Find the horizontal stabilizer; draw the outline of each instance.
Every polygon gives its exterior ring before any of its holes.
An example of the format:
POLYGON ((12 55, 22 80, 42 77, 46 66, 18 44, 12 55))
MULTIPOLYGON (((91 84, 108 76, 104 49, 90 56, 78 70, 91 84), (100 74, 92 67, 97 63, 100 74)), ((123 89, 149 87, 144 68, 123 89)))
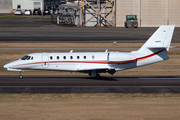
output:
POLYGON ((146 48, 153 49, 166 49, 166 47, 148 47, 146 48))

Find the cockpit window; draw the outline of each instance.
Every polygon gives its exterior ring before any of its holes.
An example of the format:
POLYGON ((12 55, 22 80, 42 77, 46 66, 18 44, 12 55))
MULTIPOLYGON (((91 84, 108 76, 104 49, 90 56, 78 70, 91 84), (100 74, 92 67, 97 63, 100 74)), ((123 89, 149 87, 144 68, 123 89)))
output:
POLYGON ((20 59, 23 60, 27 60, 25 59, 29 56, 27 55, 22 58, 20 59))
POLYGON ((25 59, 29 60, 31 57, 32 56, 29 56, 25 59))
POLYGON ((22 58, 20 59, 23 60, 31 60, 29 59, 33 60, 33 57, 27 55, 22 58))

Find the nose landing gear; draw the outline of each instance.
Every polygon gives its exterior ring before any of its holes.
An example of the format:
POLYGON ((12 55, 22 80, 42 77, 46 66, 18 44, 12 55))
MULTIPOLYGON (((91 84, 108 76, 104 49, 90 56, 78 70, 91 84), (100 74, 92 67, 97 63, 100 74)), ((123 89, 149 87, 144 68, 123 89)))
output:
POLYGON ((22 71, 19 71, 19 79, 22 79, 23 78, 22 73, 22 71))

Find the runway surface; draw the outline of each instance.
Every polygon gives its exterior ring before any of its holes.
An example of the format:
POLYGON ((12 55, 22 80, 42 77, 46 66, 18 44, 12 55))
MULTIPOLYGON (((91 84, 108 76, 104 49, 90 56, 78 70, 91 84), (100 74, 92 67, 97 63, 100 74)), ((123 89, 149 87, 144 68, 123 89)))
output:
POLYGON ((0 76, 0 93, 179 93, 180 91, 180 76, 171 76, 167 77, 159 76, 150 76, 152 77, 144 76, 134 76, 130 77, 116 76, 103 76, 99 79, 94 79, 88 76, 34 76, 24 76, 24 78, 19 80, 18 76, 0 76))
MULTIPOLYGON (((94 50, 92 51, 99 50, 103 50, 101 51, 105 50, 103 51, 108 50, 108 51, 113 50, 118 50, 116 51, 123 50, 137 50, 140 48, 102 48, 104 47, 100 48, 81 48, 83 47, 79 48, 68 47, 64 48, 11 48, 3 47, 5 48, 0 48, 0 50, 94 50)), ((172 50, 180 50, 180 48, 175 48, 177 47, 173 48, 169 48, 172 50)))
POLYGON ((173 76, 167 77, 159 76, 153 76, 149 77, 147 76, 141 77, 136 76, 132 77, 110 76, 103 76, 99 79, 95 79, 88 76, 45 76, 24 76, 24 78, 23 79, 19 79, 18 76, 0 76, 0 86, 180 86, 180 76, 173 76))
MULTIPOLYGON (((9 48, 3 47, 5 48, 0 48, 0 50, 104 50, 104 51, 108 49, 109 50, 137 50, 140 48, 81 48, 83 47, 79 48, 75 48, 71 47, 62 48, 58 47, 60 48, 46 48, 48 47, 44 48, 9 48)), ((176 49, 180 49, 180 48, 174 48, 176 49)))
MULTIPOLYGON (((158 27, 140 27, 136 29, 132 28, 126 29, 128 28, 120 27, 114 27, 90 28, 80 27, 70 26, 61 26, 54 24, 51 23, 51 19, 49 18, 36 18, 28 17, 26 18, 1 18, 0 21, 0 42, 79 42, 83 43, 88 42, 86 43, 93 42, 103 42, 101 43, 117 41, 115 42, 136 43, 143 43, 156 31, 158 27)), ((176 43, 180 42, 179 38, 180 36, 180 28, 175 28, 175 32, 174 33, 172 42, 176 43)))

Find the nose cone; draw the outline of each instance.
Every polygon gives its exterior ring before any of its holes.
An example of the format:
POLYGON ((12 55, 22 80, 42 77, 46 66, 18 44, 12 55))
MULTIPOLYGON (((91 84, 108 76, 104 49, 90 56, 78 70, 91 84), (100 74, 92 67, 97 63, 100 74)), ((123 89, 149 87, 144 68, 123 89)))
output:
POLYGON ((3 67, 7 69, 7 68, 11 67, 10 66, 9 62, 7 65, 6 63, 3 67))
POLYGON ((7 68, 7 65, 2 66, 5 68, 7 68))
POLYGON ((9 63, 4 65, 3 67, 7 69, 9 71, 23 71, 20 69, 15 68, 16 63, 17 65, 16 61, 9 63))
POLYGON ((7 69, 8 68, 12 68, 16 65, 18 64, 18 60, 16 61, 14 61, 4 65, 3 67, 7 69))
POLYGON ((7 68, 11 68, 18 63, 16 62, 18 61, 15 61, 11 62, 7 64, 6 64, 2 67, 7 68))

